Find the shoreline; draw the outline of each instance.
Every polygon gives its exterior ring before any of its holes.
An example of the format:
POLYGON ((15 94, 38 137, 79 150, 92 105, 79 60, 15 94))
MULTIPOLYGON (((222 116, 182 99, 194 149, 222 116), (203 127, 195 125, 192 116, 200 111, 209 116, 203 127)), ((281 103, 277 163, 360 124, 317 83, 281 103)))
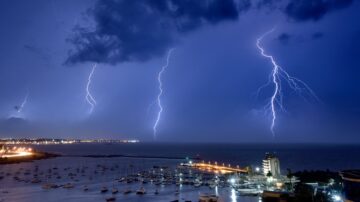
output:
MULTIPOLYGON (((183 157, 179 157, 163 156, 153 156, 135 155, 120 155, 117 154, 113 155, 84 155, 76 156, 68 155, 66 156, 73 157, 77 157, 94 158, 135 158, 152 159, 169 159, 178 160, 182 160, 186 159, 183 157)), ((201 158, 197 157, 193 158, 190 159, 197 160, 201 160, 201 158)))
MULTIPOLYGON (((14 164, 26 162, 32 162, 38 160, 42 160, 59 157, 73 157, 94 158, 127 158, 146 159, 158 159, 179 160, 183 160, 186 158, 182 157, 161 156, 154 156, 134 155, 123 155, 119 154, 105 155, 65 155, 52 153, 44 152, 37 152, 32 155, 28 156, 22 156, 10 158, 0 158, 0 165, 9 164, 14 164)), ((201 158, 197 157, 191 159, 195 160, 201 160, 201 158)))
POLYGON ((36 160, 40 160, 54 158, 62 156, 63 155, 58 154, 43 152, 36 152, 32 155, 27 156, 23 156, 8 158, 0 158, 0 165, 9 164, 14 164, 26 162, 32 162, 36 160))

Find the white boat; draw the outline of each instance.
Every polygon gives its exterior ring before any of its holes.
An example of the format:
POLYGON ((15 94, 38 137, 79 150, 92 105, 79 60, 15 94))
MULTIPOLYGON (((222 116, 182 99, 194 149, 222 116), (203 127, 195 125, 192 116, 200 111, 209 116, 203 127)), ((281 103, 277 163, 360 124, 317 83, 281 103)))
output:
POLYGON ((263 192, 261 190, 253 188, 240 188, 242 189, 237 189, 237 191, 238 191, 240 195, 259 195, 263 192))
POLYGON ((194 183, 194 187, 198 188, 199 187, 203 184, 202 183, 198 181, 194 183))

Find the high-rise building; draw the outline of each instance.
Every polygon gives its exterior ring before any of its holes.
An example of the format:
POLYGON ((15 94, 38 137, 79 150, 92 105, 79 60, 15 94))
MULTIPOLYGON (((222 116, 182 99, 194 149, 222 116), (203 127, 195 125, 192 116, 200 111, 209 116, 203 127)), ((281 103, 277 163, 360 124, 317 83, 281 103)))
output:
POLYGON ((346 170, 341 172, 340 173, 340 174, 343 180, 345 201, 348 202, 356 202, 360 201, 360 170, 346 170))
POLYGON ((269 153, 266 153, 265 159, 263 161, 263 172, 266 177, 269 173, 269 171, 274 178, 280 177, 280 162, 278 158, 273 154, 269 153))

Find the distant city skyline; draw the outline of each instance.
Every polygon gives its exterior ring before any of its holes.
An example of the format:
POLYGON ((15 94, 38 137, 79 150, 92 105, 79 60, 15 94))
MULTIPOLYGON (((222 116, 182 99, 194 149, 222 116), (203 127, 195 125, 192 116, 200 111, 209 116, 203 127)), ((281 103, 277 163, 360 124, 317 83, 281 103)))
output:
POLYGON ((84 0, 75 1, 37 0, 31 1, 5 0, 0 2, 0 24, 3 28, 0 34, 0 138, 30 138, 34 137, 80 139, 134 139, 142 141, 154 141, 154 133, 158 142, 259 142, 274 143, 289 142, 360 143, 360 69, 360 22, 353 20, 359 18, 360 1, 351 0, 312 0, 311 2, 290 0, 271 1, 261 0, 168 1, 84 0), (292 92, 283 80, 282 99, 278 98, 273 102, 282 102, 283 111, 277 103, 276 122, 272 128, 272 116, 265 109, 274 93, 274 83, 270 82, 257 96, 258 89, 268 82, 273 69, 272 62, 262 56, 257 45, 257 39, 275 27, 274 31, 260 42, 268 55, 273 56, 278 64, 291 75, 306 83, 322 102, 308 102, 308 98, 292 92), (176 49, 161 80, 161 118, 157 122, 159 109, 155 102, 159 93, 158 75, 165 63, 168 50, 176 49))

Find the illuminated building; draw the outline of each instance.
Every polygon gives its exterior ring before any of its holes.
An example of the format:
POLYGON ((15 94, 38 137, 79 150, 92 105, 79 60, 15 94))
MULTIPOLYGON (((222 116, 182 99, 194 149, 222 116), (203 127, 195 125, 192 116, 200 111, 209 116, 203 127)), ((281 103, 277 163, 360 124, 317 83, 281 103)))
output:
POLYGON ((346 170, 341 172, 340 173, 340 174, 343 180, 344 187, 343 191, 344 189, 345 202, 356 202, 360 201, 360 170, 346 170))
POLYGON ((271 175, 276 178, 280 176, 280 164, 279 160, 274 154, 266 153, 265 159, 263 161, 263 172, 266 177, 270 171, 271 175))

